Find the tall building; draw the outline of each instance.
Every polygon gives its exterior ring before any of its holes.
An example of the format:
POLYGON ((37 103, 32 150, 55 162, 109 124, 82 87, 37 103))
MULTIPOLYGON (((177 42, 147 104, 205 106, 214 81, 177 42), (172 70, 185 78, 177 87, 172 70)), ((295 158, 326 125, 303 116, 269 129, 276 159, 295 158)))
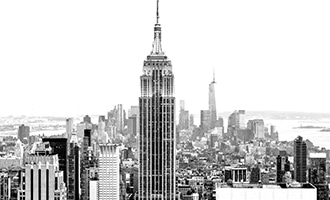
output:
POLYGON ((66 135, 68 139, 69 142, 71 140, 71 136, 73 132, 73 118, 67 118, 66 121, 66 135))
POLYGON ((208 131, 209 130, 211 125, 210 124, 210 116, 211 114, 209 110, 201 110, 200 120, 201 120, 200 124, 200 128, 204 131, 208 131))
POLYGON ((30 128, 29 126, 25 126, 23 123, 22 125, 20 125, 18 130, 18 134, 17 138, 23 143, 26 144, 30 141, 28 139, 30 135, 30 128))
POLYGON ((123 106, 122 104, 118 104, 116 108, 114 109, 116 110, 115 113, 115 119, 116 123, 117 131, 122 132, 124 130, 125 122, 125 118, 124 113, 123 106))
POLYGON ((137 133, 137 129, 138 125, 137 120, 137 116, 135 115, 131 116, 128 119, 128 126, 127 124, 128 130, 128 134, 135 136, 137 133))
POLYGON ((100 145, 99 166, 99 200, 109 200, 107 199, 119 200, 120 194, 120 158, 119 149, 116 145, 108 144, 102 144, 104 145, 100 145))
POLYGON ((93 169, 95 166, 95 159, 93 150, 92 145, 91 134, 91 130, 87 128, 84 132, 84 136, 82 146, 81 158, 80 165, 80 187, 81 191, 80 198, 82 200, 88 200, 89 198, 90 193, 89 188, 91 178, 93 178, 93 169))
POLYGON ((188 130, 189 128, 189 111, 186 111, 185 108, 184 104, 184 100, 180 100, 180 104, 179 121, 179 127, 178 125, 179 130, 188 130))
POLYGON ((215 92, 215 83, 216 85, 215 78, 215 74, 213 71, 213 80, 209 85, 209 103, 210 119, 210 129, 213 129, 215 126, 217 119, 216 103, 215 92))
POLYGON ((255 119, 253 120, 249 120, 247 124, 247 128, 251 130, 252 130, 252 132, 254 136, 254 138, 263 139, 265 139, 264 123, 263 119, 255 119))
POLYGON ((309 182, 314 185, 317 189, 317 200, 329 200, 328 191, 329 193, 329 188, 326 179, 326 153, 310 153, 309 156, 309 161, 308 178, 309 182))
POLYGON ((68 146, 67 138, 42 138, 43 142, 49 142, 49 144, 52 149, 52 155, 58 155, 59 169, 59 170, 63 171, 64 175, 63 174, 63 179, 66 185, 67 185, 67 173, 68 169, 67 158, 67 148, 68 150, 67 144, 68 146))
POLYGON ((154 29, 154 40, 152 50, 150 54, 144 62, 143 73, 140 78, 141 82, 141 97, 139 98, 140 118, 139 157, 139 187, 138 191, 139 199, 175 199, 176 195, 175 160, 176 151, 175 142, 175 108, 174 85, 174 77, 172 69, 172 63, 164 53, 161 47, 161 25, 159 24, 158 1, 157 2, 157 20, 154 29))
POLYGON ((79 151, 80 149, 77 143, 76 142, 72 142, 71 141, 69 150, 70 149, 68 157, 68 182, 67 186, 68 200, 79 200, 79 189, 80 173, 79 175, 80 162, 79 151))
POLYGON ((64 180, 63 171, 59 171, 58 159, 58 155, 42 156, 34 155, 30 155, 26 157, 25 172, 25 200, 66 200, 66 186, 64 180))
POLYGON ((227 132, 229 136, 237 136, 238 130, 243 129, 245 129, 245 121, 244 117, 245 113, 245 110, 237 110, 239 111, 234 111, 228 118, 228 125, 227 132))
POLYGON ((194 115, 192 114, 190 114, 190 117, 189 122, 190 126, 194 126, 194 115))
POLYGON ((131 107, 128 111, 128 118, 134 116, 136 117, 136 132, 138 135, 139 131, 139 115, 140 117, 139 112, 139 106, 131 106, 131 107))
POLYGON ((288 158, 287 153, 286 151, 279 151, 279 155, 276 158, 277 163, 276 164, 276 174, 277 172, 276 181, 278 183, 282 183, 284 182, 283 177, 286 172, 290 172, 290 162, 288 158))
POLYGON ((307 180, 307 148, 306 144, 301 136, 298 136, 294 141, 294 179, 298 182, 306 182, 307 180))

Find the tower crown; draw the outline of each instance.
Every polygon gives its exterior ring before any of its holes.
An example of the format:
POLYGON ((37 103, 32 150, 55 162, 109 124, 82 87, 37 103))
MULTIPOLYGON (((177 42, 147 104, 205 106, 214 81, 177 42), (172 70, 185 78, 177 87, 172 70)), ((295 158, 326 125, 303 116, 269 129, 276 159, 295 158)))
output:
POLYGON ((159 0, 157 0, 157 4, 156 19, 156 23, 154 29, 154 41, 152 47, 151 55, 164 55, 164 54, 161 47, 161 25, 159 23, 159 0))

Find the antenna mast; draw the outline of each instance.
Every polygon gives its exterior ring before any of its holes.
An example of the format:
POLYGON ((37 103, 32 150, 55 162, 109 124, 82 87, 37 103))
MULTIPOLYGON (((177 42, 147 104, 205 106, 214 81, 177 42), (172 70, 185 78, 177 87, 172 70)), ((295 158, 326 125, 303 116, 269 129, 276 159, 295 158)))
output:
POLYGON ((159 19, 159 0, 157 0, 157 14, 156 12, 157 21, 156 21, 158 25, 159 19))

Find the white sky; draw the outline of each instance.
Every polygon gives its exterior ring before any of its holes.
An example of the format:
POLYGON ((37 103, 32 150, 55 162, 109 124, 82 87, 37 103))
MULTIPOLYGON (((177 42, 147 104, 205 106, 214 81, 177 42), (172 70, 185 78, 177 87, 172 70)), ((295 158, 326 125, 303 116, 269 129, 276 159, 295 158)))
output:
MULTIPOLYGON (((186 108, 196 114, 199 110, 208 108, 208 85, 212 80, 212 71, 215 67, 217 86, 216 91, 218 112, 231 111, 237 109, 330 112, 329 73, 330 59, 330 0, 278 0, 274 1, 260 0, 160 0, 160 21, 163 30, 162 37, 163 49, 172 61, 175 77, 177 106, 182 98, 186 101, 186 108)), ((132 105, 138 105, 138 98, 140 93, 139 78, 142 72, 143 61, 151 51, 156 9, 156 0, 141 1, 133 0, 102 0, 96 1, 76 0, 30 1, 0 1, 0 82, 1 88, 0 115, 50 115, 73 116, 84 114, 104 114, 116 104, 122 103, 125 109, 132 105)))

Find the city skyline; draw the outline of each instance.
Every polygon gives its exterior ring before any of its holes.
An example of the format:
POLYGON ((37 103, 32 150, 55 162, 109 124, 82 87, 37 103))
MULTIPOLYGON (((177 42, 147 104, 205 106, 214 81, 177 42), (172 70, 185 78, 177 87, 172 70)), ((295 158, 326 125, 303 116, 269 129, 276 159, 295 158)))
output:
MULTIPOLYGON (((327 59, 330 52, 329 27, 325 26, 330 15, 327 11, 330 3, 325 1, 318 2, 280 1, 267 3, 259 1, 222 2, 212 1, 205 3, 194 1, 161 1, 161 22, 166 28, 164 32, 164 48, 176 67, 174 71, 177 80, 175 90, 177 101, 185 100, 187 110, 195 114, 208 107, 208 85, 212 78, 213 67, 217 75, 216 102, 220 112, 242 109, 249 110, 268 110, 330 112, 328 105, 330 97, 327 93, 327 67, 330 63, 327 59)), ((13 115, 49 115, 66 116, 104 113, 117 104, 123 104, 125 109, 133 105, 138 105, 139 89, 139 76, 141 72, 142 58, 150 52, 154 11, 153 3, 132 1, 118 2, 93 2, 67 1, 47 2, 37 1, 20 3, 0 2, 0 25, 4 31, 0 31, 0 66, 4 75, 0 82, 3 87, 3 94, 0 106, 0 116, 13 115)))

